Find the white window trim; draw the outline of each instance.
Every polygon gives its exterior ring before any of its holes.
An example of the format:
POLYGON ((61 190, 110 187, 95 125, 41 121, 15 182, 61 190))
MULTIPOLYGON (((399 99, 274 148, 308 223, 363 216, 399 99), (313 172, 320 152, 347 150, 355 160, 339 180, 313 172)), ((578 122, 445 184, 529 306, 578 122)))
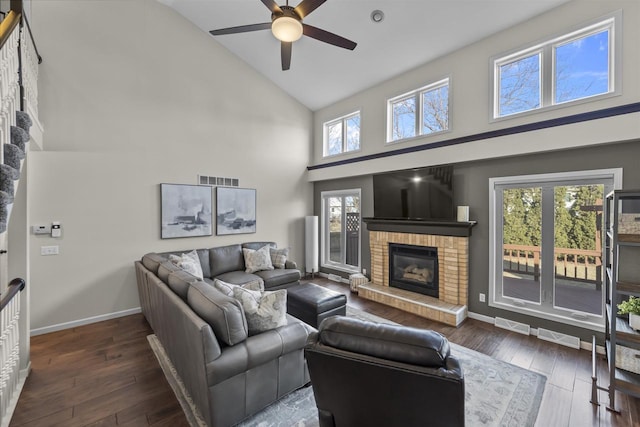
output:
POLYGON ((361 130, 362 132, 362 118, 361 111, 358 110, 323 123, 323 158, 332 157, 353 153, 361 151, 362 147, 361 130), (346 124, 347 120, 356 116, 360 116, 360 120, 359 147, 357 150, 346 151, 347 143, 347 128, 346 124), (328 129, 330 126, 342 122, 342 150, 340 153, 332 154, 328 154, 328 142, 329 134, 328 129))
POLYGON ((536 114, 542 111, 550 111, 621 95, 622 91, 622 36, 623 32, 622 15, 622 10, 618 10, 594 20, 573 27, 568 31, 519 49, 514 50, 509 53, 497 55, 490 58, 489 64, 490 70, 490 94, 491 104, 489 123, 536 114), (555 47, 562 44, 597 33, 609 28, 610 36, 609 62, 611 68, 609 72, 609 89, 607 93, 589 96, 555 104, 555 47), (537 51, 541 51, 541 94, 540 107, 534 109, 502 116, 499 115, 499 66, 530 55, 537 51))
MULTIPOLYGON (((351 189, 327 191, 321 191, 321 211, 320 220, 321 258, 320 262, 322 267, 344 272, 349 273, 359 273, 362 262, 362 228, 360 228, 358 239, 358 266, 347 266, 344 264, 334 262, 327 259, 327 248, 329 243, 327 239, 326 227, 327 215, 325 201, 326 197, 330 197, 350 195, 355 195, 359 198, 360 206, 362 206, 361 188, 354 188, 356 189, 351 189)), ((359 212, 361 219, 362 217, 362 212, 359 212)))
POLYGON ((451 116, 452 108, 451 95, 452 91, 451 84, 451 77, 449 76, 419 88, 394 97, 387 100, 387 129, 386 144, 389 145, 409 141, 420 138, 430 137, 436 135, 440 135, 444 133, 451 132, 451 116), (447 128, 441 131, 424 134, 422 132, 422 116, 423 110, 422 93, 448 86, 448 98, 447 106, 448 110, 447 123, 447 128), (415 120, 416 132, 415 136, 393 140, 393 104, 397 102, 409 98, 415 98, 417 109, 415 120))
POLYGON ((621 168, 543 174, 493 178, 489 178, 489 301, 488 306, 518 313, 597 331, 604 332, 604 311, 599 322, 585 321, 552 313, 546 313, 536 309, 540 304, 534 302, 518 300, 515 298, 503 297, 499 301, 496 292, 496 285, 495 280, 497 272, 495 255, 499 243, 496 238, 499 219, 495 204, 496 200, 495 193, 496 186, 505 184, 518 183, 524 184, 531 183, 539 183, 587 179, 613 179, 613 189, 622 189, 623 172, 621 168))

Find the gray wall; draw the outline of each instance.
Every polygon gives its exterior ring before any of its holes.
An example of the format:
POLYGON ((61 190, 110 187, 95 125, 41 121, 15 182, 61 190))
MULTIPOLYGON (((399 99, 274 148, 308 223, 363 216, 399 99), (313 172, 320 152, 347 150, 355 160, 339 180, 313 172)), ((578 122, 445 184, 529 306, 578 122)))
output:
MULTIPOLYGON (((640 141, 635 141, 604 146, 506 158, 455 164, 454 187, 456 205, 470 205, 470 219, 479 222, 473 229, 470 240, 469 311, 492 317, 504 317, 528 324, 535 328, 542 327, 580 337, 583 341, 589 341, 593 332, 583 329, 491 307, 486 303, 479 303, 478 293, 489 294, 489 178, 495 177, 612 168, 623 168, 623 181, 625 189, 640 189, 640 169, 637 165, 640 154, 640 141)), ((314 184, 314 194, 315 214, 320 215, 320 191, 352 188, 362 188, 362 204, 363 216, 373 216, 373 196, 371 175, 340 180, 322 181, 314 184)), ((364 231, 362 241, 362 267, 371 270, 370 252, 368 245, 368 232, 364 231)), ((324 272, 340 273, 320 268, 324 272)))

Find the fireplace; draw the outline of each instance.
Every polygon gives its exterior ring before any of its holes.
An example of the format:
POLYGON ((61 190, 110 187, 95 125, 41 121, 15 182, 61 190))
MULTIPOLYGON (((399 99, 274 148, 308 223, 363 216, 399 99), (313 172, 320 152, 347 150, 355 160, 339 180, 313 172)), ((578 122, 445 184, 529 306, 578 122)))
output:
POLYGON ((427 295, 435 298, 439 298, 438 267, 438 249, 434 247, 408 245, 403 244, 389 243, 389 286, 398 288, 427 295))

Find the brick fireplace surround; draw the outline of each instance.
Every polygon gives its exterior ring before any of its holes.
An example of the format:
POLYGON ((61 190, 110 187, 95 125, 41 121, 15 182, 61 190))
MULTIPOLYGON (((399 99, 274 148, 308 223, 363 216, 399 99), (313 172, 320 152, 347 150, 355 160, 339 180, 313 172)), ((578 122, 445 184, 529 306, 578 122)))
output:
POLYGON ((369 230, 371 258, 371 282, 358 288, 359 296, 433 320, 457 327, 467 316, 468 292, 469 237, 475 222, 453 223, 410 221, 388 221, 369 218, 364 218, 369 230), (439 277, 439 299, 417 293, 389 286, 389 243, 434 247, 438 249, 439 277))

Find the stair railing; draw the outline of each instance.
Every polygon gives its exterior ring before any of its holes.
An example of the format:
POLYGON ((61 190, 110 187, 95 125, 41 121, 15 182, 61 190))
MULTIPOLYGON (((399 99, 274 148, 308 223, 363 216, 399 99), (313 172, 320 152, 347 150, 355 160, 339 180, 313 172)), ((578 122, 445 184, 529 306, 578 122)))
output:
POLYGON ((25 288, 25 280, 17 278, 10 282, 0 301, 0 424, 4 426, 11 417, 11 413, 15 407, 19 393, 21 352, 19 323, 20 319, 20 309, 21 305, 20 298, 21 291, 25 288))
MULTIPOLYGON (((0 149, 5 144, 10 144, 10 127, 16 123, 15 113, 20 107, 20 90, 19 79, 20 61, 19 50, 20 30, 19 26, 21 14, 11 10, 5 18, 0 24, 0 149)), ((4 161, 3 154, 3 150, 0 150, 0 164, 4 161)))

